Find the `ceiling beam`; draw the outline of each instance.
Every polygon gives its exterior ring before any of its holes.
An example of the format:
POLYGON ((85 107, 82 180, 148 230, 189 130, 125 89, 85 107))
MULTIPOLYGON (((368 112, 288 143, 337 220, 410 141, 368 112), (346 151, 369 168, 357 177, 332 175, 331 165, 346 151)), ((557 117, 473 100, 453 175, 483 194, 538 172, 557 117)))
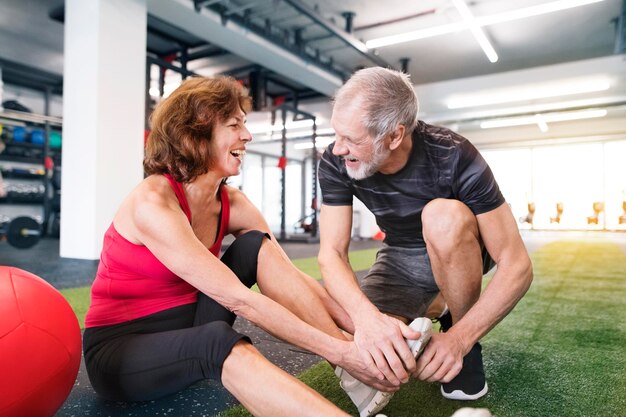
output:
POLYGON ((288 4, 324 28, 337 38, 352 48, 372 62, 381 67, 392 68, 392 66, 384 60, 370 51, 363 42, 362 42, 349 33, 339 28, 327 20, 316 11, 300 0, 283 0, 288 4))
POLYGON ((614 52, 616 54, 623 54, 626 50, 626 0, 622 0, 622 10, 620 16, 616 18, 616 38, 614 52))
POLYGON ((148 7, 149 13, 176 26, 181 27, 191 34, 230 51, 234 54, 251 61, 306 86, 327 96, 332 96, 343 83, 341 78, 311 63, 254 33, 242 26, 230 20, 223 23, 221 15, 203 7, 199 12, 195 12, 194 3, 187 0, 170 0, 166 1, 148 0, 148 7))

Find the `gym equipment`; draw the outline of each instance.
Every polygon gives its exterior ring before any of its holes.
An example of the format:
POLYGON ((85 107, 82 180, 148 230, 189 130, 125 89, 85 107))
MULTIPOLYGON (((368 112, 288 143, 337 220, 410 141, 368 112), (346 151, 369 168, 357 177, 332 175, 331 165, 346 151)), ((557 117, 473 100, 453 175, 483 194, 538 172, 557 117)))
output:
POLYGON ((11 220, 11 221, 0 224, 0 239, 6 238, 7 242, 11 245, 19 249, 26 249, 35 245, 40 239, 42 234, 40 224, 33 218, 26 216, 20 216, 11 220))
POLYGON ((40 145, 44 145, 45 141, 45 133, 43 130, 35 129, 31 131, 30 138, 30 142, 33 144, 40 145))
POLYGON ((62 138, 61 133, 55 131, 51 131, 49 137, 49 144, 50 148, 56 149, 61 148, 62 144, 62 138))
POLYGON ((2 107, 6 110, 11 110, 32 113, 31 109, 23 105, 16 100, 7 100, 3 102, 2 103, 2 107))
POLYGON ((12 137, 13 142, 23 143, 26 142, 26 129, 18 126, 13 128, 12 137))
POLYGON ((317 168, 319 156, 316 147, 317 130, 316 115, 299 110, 295 107, 284 104, 282 104, 272 109, 272 126, 276 121, 279 112, 281 124, 282 122, 281 153, 277 166, 281 169, 281 222, 279 240, 283 241, 290 240, 294 241, 298 240, 308 242, 319 242, 318 229, 317 188, 317 168), (311 151, 312 169, 312 202, 311 207, 314 211, 310 216, 310 220, 307 227, 302 227, 305 233, 299 236, 295 234, 288 236, 286 229, 286 178, 287 154, 287 130, 286 126, 288 117, 288 113, 292 114, 291 121, 311 120, 312 133, 311 136, 312 147, 311 151))
POLYGON ((564 207, 562 202, 558 202, 557 204, 556 202, 556 211, 557 213, 555 217, 550 217, 550 223, 558 223, 560 224, 561 217, 564 210, 564 207))
POLYGON ((533 225, 533 221, 535 210, 536 212, 536 207, 534 202, 532 202, 527 204, 528 214, 524 217, 520 217, 519 220, 520 223, 528 223, 532 226, 533 225))
POLYGON ((47 282, 32 273, 12 267, 0 266, 0 370, 0 415, 4 417, 18 417, 29 416, 52 417, 63 403, 71 391, 77 376, 81 358, 81 334, 77 318, 69 304, 61 294, 47 282))
POLYGON ((587 219, 587 224, 596 224, 597 226, 599 219, 600 215, 604 210, 604 204, 605 203, 596 201, 597 202, 593 202, 593 209, 594 213, 592 216, 588 216, 587 219))

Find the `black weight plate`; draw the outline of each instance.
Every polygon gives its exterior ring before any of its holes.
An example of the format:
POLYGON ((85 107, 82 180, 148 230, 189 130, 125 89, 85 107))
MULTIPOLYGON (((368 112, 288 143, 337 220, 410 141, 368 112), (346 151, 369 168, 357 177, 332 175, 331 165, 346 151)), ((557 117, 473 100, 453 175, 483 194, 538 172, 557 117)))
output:
POLYGON ((13 219, 9 224, 7 231, 7 240, 10 245, 20 249, 26 249, 35 245, 39 240, 41 236, 41 226, 35 219, 25 216, 21 216, 13 219))

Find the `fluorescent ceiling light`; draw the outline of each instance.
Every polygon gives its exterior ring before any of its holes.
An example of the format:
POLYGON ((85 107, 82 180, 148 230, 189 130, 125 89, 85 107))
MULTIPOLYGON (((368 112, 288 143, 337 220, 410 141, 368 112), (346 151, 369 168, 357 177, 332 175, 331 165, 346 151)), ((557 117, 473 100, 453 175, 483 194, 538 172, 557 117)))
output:
POLYGON ((547 132, 549 129, 546 121, 542 114, 536 114, 535 117, 535 121, 542 132, 547 132))
POLYGON ((454 4, 472 33, 483 50, 490 62, 494 63, 498 61, 498 56, 495 50, 489 41, 486 35, 480 26, 477 25, 474 17, 464 0, 452 0, 454 4))
POLYGON ((502 117, 529 114, 534 114, 564 110, 572 111, 593 108, 597 108, 612 105, 626 103, 626 96, 610 96, 608 97, 563 101, 502 108, 473 111, 465 111, 452 113, 448 112, 437 114, 422 114, 417 116, 429 124, 444 124, 450 128, 450 123, 454 120, 458 121, 477 120, 488 118, 502 117))
POLYGON ((316 135, 318 136, 322 136, 322 135, 326 136, 331 135, 335 136, 335 132, 333 128, 324 128, 320 129, 317 129, 316 131, 316 135))
POLYGON ((550 13, 601 2, 605 0, 558 0, 550 2, 498 14, 476 18, 476 22, 481 26, 485 26, 494 24, 507 22, 550 13))
MULTIPOLYGON (((316 148, 324 148, 334 141, 334 137, 322 137, 324 138, 320 138, 316 139, 316 148)), ((302 142, 304 143, 300 143, 294 144, 293 148, 302 150, 305 149, 311 149, 313 146, 312 142, 302 142)))
MULTIPOLYGON (((546 3, 488 16, 476 17, 473 22, 479 27, 482 27, 526 18, 568 9, 600 2, 605 0, 559 0, 546 3)), ((366 47, 370 49, 377 48, 410 41, 458 32, 468 28, 466 22, 458 22, 405 33, 373 39, 366 42, 366 47)))
POLYGON ((537 124, 541 127, 542 123, 547 128, 547 123, 567 121, 603 117, 607 115, 607 110, 601 109, 597 109, 593 110, 589 110, 566 112, 559 112, 542 114, 529 116, 505 118, 485 121, 480 124, 480 127, 484 129, 516 126, 537 124))
POLYGON ((603 79, 597 79, 584 82, 579 81, 566 84, 554 85, 538 85, 533 88, 521 87, 514 89, 501 90, 500 92, 491 94, 485 94, 467 95, 463 97, 451 98, 446 105, 450 109, 455 109, 490 105, 557 97, 603 91, 610 89, 610 81, 603 79))
POLYGON ((458 22, 415 31, 373 39, 366 42, 366 46, 370 49, 378 48, 410 41, 428 38, 461 31, 467 28, 465 22, 458 22))
MULTIPOLYGON (((260 133, 267 133, 277 131, 282 131, 283 127, 282 123, 279 123, 272 125, 264 123, 262 124, 251 124, 247 126, 247 127, 251 134, 260 133)), ((312 119, 304 119, 306 120, 291 121, 287 121, 286 126, 287 130, 306 128, 310 127, 314 124, 312 119)))
MULTIPOLYGON (((626 96, 615 96, 613 97, 604 97, 588 99, 573 100, 529 105, 486 110, 479 111, 465 112, 455 116, 455 118, 464 119, 478 119, 488 117, 505 116, 509 115, 551 112, 561 110, 572 109, 572 110, 602 106, 610 104, 626 102, 626 96)), ((450 117, 448 112, 443 118, 450 117)), ((436 123, 437 118, 430 120, 436 123)))
MULTIPOLYGON (((312 136, 313 132, 312 130, 308 130, 304 131, 299 131, 295 132, 293 131, 289 132, 288 130, 286 137, 288 139, 301 138, 305 138, 308 136, 312 136)), ((282 132, 278 131, 278 132, 275 131, 270 134, 266 132, 265 136, 255 136, 254 139, 259 141, 282 139, 282 132)), ((325 128, 323 129, 316 129, 316 135, 318 136, 318 140, 320 140, 319 137, 322 136, 334 135, 334 130, 331 128, 325 128)))
MULTIPOLYGON (((171 83, 166 83, 163 88, 164 93, 163 94, 163 98, 167 97, 175 90, 180 86, 180 82, 175 82, 171 83)), ((151 86, 149 89, 149 95, 153 97, 158 98, 160 97, 160 91, 158 86, 151 86)))

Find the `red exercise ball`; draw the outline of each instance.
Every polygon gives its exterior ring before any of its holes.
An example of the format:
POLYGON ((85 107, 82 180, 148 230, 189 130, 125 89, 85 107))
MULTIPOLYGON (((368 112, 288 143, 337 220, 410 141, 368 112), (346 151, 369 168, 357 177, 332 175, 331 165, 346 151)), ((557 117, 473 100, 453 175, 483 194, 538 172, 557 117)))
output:
POLYGON ((13 267, 0 266, 0 417, 52 417, 67 398, 76 380, 81 358, 81 335, 77 318, 65 298, 47 282, 33 274, 13 267))

